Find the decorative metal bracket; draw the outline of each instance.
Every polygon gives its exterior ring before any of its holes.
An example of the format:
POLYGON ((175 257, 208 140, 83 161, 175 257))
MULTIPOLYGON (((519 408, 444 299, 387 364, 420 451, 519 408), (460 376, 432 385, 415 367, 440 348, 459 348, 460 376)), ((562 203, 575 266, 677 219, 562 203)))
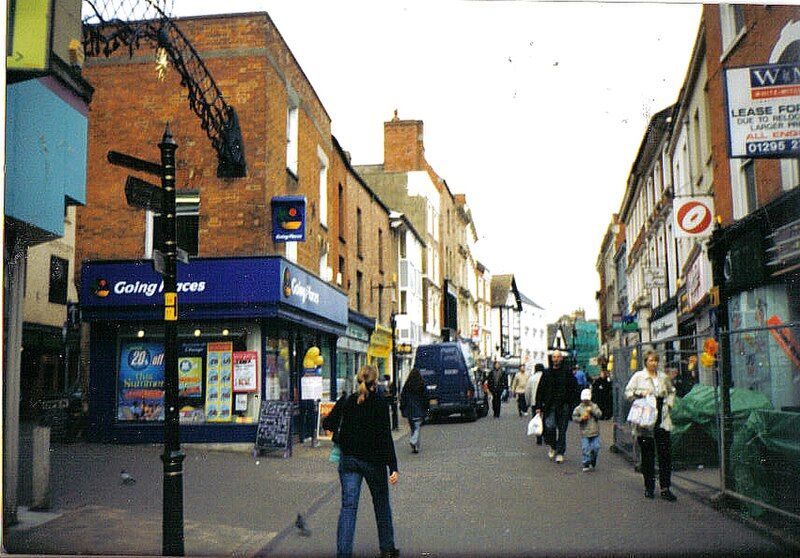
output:
POLYGON ((163 48, 181 78, 181 85, 187 88, 190 109, 200 118, 202 128, 209 138, 218 156, 217 177, 240 178, 246 176, 246 163, 242 135, 235 109, 227 103, 209 71, 190 42, 168 15, 167 4, 173 5, 171 0, 84 0, 84 4, 89 7, 89 14, 83 19, 83 43, 86 56, 109 56, 122 46, 127 47, 131 57, 143 41, 155 48, 163 48))

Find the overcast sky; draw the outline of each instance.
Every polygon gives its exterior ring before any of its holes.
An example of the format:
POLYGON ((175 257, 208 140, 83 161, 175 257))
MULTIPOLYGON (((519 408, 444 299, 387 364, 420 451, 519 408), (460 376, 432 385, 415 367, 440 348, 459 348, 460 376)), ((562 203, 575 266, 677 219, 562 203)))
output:
POLYGON ((235 0, 227 3, 203 0, 175 0, 173 16, 235 12, 268 11, 332 118, 332 132, 358 165, 383 162, 383 125, 397 108, 400 119, 423 120, 426 159, 455 193, 465 193, 479 234, 478 258, 495 274, 514 273, 519 290, 544 308, 550 321, 581 306, 590 318, 598 317, 595 295, 600 283, 595 267, 602 236, 623 198, 626 181, 650 116, 676 102, 697 33, 701 4, 490 1, 412 1, 392 2, 329 0, 235 0))

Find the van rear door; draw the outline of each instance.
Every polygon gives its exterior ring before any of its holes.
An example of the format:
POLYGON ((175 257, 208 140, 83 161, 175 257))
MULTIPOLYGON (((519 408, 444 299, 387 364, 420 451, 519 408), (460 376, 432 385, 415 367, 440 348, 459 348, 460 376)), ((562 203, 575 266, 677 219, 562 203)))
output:
POLYGON ((464 399, 468 388, 469 380, 464 361, 463 356, 458 346, 454 345, 444 345, 440 347, 441 362, 439 386, 439 395, 441 399, 446 399, 452 402, 460 401, 464 399))
POLYGON ((438 347, 434 345, 422 345, 417 348, 414 367, 418 369, 426 386, 426 391, 428 395, 432 400, 437 398, 438 385, 441 366, 438 347))

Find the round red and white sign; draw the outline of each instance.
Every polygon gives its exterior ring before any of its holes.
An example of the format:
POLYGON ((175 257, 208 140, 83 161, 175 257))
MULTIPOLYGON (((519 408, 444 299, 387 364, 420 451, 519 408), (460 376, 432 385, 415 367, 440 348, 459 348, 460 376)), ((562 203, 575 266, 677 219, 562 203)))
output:
POLYGON ((675 209, 676 213, 676 223, 683 233, 689 235, 700 235, 707 234, 710 230, 711 225, 713 221, 713 213, 709 203, 693 198, 679 203, 675 209))

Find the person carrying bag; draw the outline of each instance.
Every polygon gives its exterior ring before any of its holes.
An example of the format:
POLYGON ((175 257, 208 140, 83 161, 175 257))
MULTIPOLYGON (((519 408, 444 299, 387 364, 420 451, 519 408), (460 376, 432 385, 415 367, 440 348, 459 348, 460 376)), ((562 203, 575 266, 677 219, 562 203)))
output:
MULTIPOLYGON (((378 373, 374 366, 365 365, 357 373, 358 389, 341 403, 341 418, 337 440, 342 452, 338 468, 341 490, 341 505, 337 528, 337 558, 352 557, 358 507, 362 482, 366 481, 371 494, 382 558, 392 558, 400 555, 395 546, 392 516, 389 494, 389 484, 397 484, 399 475, 397 461, 391 430, 389 403, 386 398, 376 394, 378 373)), ((335 427, 335 418, 326 423, 335 427)))
POLYGON ((673 502, 677 499, 671 491, 671 456, 670 433, 672 426, 670 412, 675 400, 675 389, 670 378, 663 372, 658 372, 659 355, 654 351, 650 350, 645 353, 645 369, 636 372, 630 379, 624 391, 626 399, 634 403, 628 420, 634 423, 633 432, 640 449, 641 459, 641 469, 644 479, 646 498, 654 499, 655 481, 655 462, 657 454, 659 465, 659 481, 662 499, 673 502))

